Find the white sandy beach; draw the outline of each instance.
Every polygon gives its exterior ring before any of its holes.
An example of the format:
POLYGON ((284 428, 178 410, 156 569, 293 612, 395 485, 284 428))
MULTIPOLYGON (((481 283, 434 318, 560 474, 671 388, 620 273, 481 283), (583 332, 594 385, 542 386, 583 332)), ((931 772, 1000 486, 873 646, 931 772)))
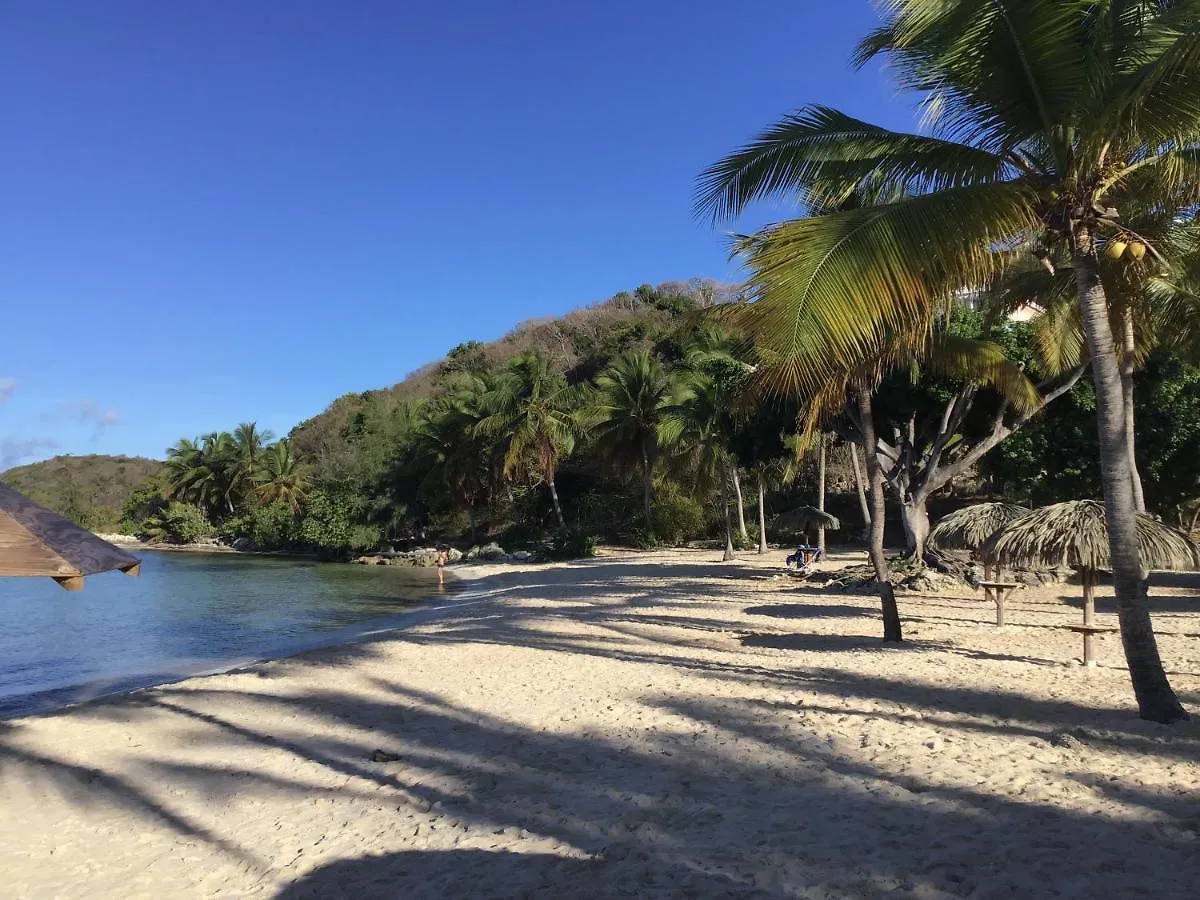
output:
MULTIPOLYGON (((491 597, 383 639, 163 687, 50 715, 0 722, 0 897, 237 897, 326 898, 581 897, 939 897, 1192 898, 1200 881, 1200 722, 1166 728, 1137 720, 1117 636, 1101 638, 1097 670, 1079 666, 1080 638, 1055 626, 1080 621, 1078 587, 1063 585, 1015 594, 1005 629, 994 628, 994 608, 977 595, 900 598, 908 644, 884 650, 876 598, 808 589, 777 575, 783 551, 721 565, 712 551, 619 555, 571 565, 472 570, 491 597), (376 749, 399 759, 373 762, 376 749)), ((1193 713, 1200 713, 1200 579, 1164 578, 1172 586, 1155 587, 1156 626, 1172 682, 1193 713)), ((1100 621, 1115 623, 1110 596, 1101 591, 1100 621)))

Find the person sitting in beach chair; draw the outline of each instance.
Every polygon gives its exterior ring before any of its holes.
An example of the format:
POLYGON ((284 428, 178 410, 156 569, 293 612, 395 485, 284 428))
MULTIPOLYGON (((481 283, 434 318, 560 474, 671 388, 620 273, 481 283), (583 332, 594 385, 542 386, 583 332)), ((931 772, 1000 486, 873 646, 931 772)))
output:
POLYGON ((819 547, 806 544, 802 544, 797 546, 794 554, 788 556, 785 561, 786 566, 799 572, 809 572, 821 559, 824 553, 819 547))

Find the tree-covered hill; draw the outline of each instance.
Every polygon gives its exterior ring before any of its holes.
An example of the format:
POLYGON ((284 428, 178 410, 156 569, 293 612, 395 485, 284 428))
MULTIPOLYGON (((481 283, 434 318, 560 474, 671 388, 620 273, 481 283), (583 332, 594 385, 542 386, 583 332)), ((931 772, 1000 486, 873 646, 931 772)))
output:
POLYGON ((299 458, 314 467, 316 478, 344 478, 352 459, 360 456, 362 435, 397 414, 397 410, 443 392, 456 374, 497 370, 522 353, 534 352, 545 358, 572 383, 583 383, 596 375, 625 350, 650 348, 674 330, 685 313, 732 301, 740 295, 741 287, 705 278, 693 278, 686 281, 668 281, 653 287, 647 284, 563 315, 525 321, 499 340, 487 343, 468 341, 449 349, 445 357, 422 367, 392 387, 340 396, 322 413, 298 425, 291 434, 299 458))
POLYGON ((122 516, 122 510, 135 488, 161 471, 163 462, 137 457, 98 455, 70 456, 66 455, 0 472, 0 479, 45 506, 97 531, 112 531, 117 529, 122 516))

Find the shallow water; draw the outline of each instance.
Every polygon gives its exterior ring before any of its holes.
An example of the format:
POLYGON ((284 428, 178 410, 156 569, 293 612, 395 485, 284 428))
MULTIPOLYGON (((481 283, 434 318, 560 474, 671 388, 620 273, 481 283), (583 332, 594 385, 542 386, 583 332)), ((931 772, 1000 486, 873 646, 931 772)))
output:
POLYGON ((83 593, 67 593, 49 579, 0 578, 0 717, 46 710, 93 697, 345 641, 395 621, 397 614, 438 593, 435 570, 330 564, 298 559, 218 554, 144 552, 141 576, 134 579, 114 572, 87 578, 83 593))

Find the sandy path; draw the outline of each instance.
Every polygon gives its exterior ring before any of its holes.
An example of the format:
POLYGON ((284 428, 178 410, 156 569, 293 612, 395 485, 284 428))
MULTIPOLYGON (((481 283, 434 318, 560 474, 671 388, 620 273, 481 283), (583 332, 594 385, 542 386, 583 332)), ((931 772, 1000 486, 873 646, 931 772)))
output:
MULTIPOLYGON (((1052 626, 1080 619, 1073 586, 1017 594, 1005 629, 991 627, 993 610, 976 596, 901 599, 911 642, 902 649, 881 649, 875 599, 806 590, 771 574, 783 553, 721 566, 710 553, 674 552, 512 572, 487 579, 497 597, 392 638, 165 687, 53 715, 0 723, 0 895, 15 897, 839 897, 1194 897, 1200 877, 1200 724, 1161 728, 1134 719, 1116 637, 1101 639, 1099 670, 1079 667, 1079 638, 1052 626), (370 760, 376 748, 400 756, 390 763, 370 760)), ((1178 578, 1156 601, 1163 654, 1179 694, 1200 712, 1200 589, 1178 578)))

